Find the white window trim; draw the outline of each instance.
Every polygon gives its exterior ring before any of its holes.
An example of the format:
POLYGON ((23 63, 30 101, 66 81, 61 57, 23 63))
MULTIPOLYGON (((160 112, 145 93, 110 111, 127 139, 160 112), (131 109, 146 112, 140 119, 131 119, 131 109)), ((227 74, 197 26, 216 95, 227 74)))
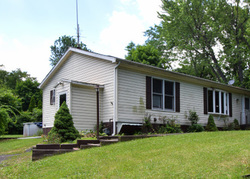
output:
MULTIPOLYGON (((208 110, 208 114, 220 115, 224 115, 229 116, 229 93, 225 91, 216 89, 208 88, 207 94, 209 90, 210 91, 213 91, 213 112, 209 112, 208 110), (215 93, 216 91, 219 92, 219 112, 220 113, 216 112, 216 104, 215 93), (224 113, 222 113, 221 99, 221 95, 222 91, 224 94, 224 113)), ((207 109, 209 105, 208 95, 207 96, 207 109)))
MULTIPOLYGON (((169 112, 173 112, 177 111, 175 109, 176 104, 174 103, 176 103, 175 99, 176 101, 175 86, 175 81, 161 78, 156 77, 152 77, 151 80, 151 107, 152 110, 162 111, 169 112), (162 97, 162 108, 157 108, 153 107, 153 100, 154 102, 153 94, 154 96, 153 87, 153 81, 154 79, 161 80, 162 80, 162 95, 161 93, 162 97), (173 96, 174 100, 173 105, 173 109, 165 109, 165 81, 173 82, 173 96)), ((156 94, 158 94, 157 92, 156 94)))
POLYGON ((58 106, 57 104, 59 110, 60 107, 60 95, 66 94, 66 105, 67 103, 67 91, 61 91, 63 92, 59 92, 58 95, 58 106))

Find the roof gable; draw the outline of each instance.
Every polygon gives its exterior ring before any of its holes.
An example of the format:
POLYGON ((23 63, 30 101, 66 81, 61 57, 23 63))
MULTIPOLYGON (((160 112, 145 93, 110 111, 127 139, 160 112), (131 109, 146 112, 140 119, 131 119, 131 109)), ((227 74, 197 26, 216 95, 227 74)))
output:
POLYGON ((76 53, 88 56, 105 60, 109 61, 113 63, 116 62, 116 58, 114 57, 100 54, 86 51, 79 49, 71 47, 69 47, 69 48, 61 58, 58 62, 50 71, 42 81, 38 88, 42 89, 46 84, 51 77, 53 77, 53 76, 60 67, 69 57, 72 53, 76 53))

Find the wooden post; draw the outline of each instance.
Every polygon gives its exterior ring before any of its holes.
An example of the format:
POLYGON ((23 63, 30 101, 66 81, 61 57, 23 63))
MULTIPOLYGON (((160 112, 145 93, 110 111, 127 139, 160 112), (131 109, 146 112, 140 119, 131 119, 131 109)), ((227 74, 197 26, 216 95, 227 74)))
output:
POLYGON ((99 85, 96 85, 96 96, 97 102, 96 100, 97 110, 97 120, 96 135, 98 141, 99 139, 99 85))

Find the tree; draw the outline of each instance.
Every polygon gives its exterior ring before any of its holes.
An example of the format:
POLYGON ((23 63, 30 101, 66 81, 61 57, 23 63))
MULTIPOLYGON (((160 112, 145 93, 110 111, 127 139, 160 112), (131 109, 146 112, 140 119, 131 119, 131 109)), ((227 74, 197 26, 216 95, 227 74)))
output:
POLYGON ((4 134, 5 134, 6 126, 7 128, 8 120, 9 118, 8 113, 6 109, 0 107, 0 136, 4 134))
POLYGON ((60 142, 72 141, 79 137, 80 137, 79 133, 74 126, 74 125, 71 114, 70 115, 69 110, 66 104, 66 102, 63 102, 63 103, 57 112, 55 116, 54 126, 49 133, 49 135, 54 135, 55 133, 59 135, 60 137, 60 142))
POLYGON ((149 44, 141 45, 137 45, 137 46, 132 42, 130 42, 126 49, 128 51, 128 55, 125 56, 126 59, 144 64, 152 65, 155 66, 163 68, 165 67, 165 60, 162 58, 161 57, 159 51, 153 46, 149 44))
POLYGON ((6 81, 8 73, 7 71, 3 70, 0 69, 0 86, 6 86, 6 81))
POLYGON ((35 98, 33 95, 32 97, 29 104, 28 111, 32 112, 35 107, 36 107, 36 103, 35 98))
POLYGON ((37 81, 30 78, 28 78, 28 79, 24 81, 20 81, 17 85, 15 90, 16 94, 20 96, 22 101, 22 110, 24 111, 28 110, 29 106, 32 96, 34 96, 35 102, 36 103, 42 99, 42 92, 39 88, 38 90, 39 83, 37 81))
POLYGON ((3 135, 5 132, 7 128, 8 123, 11 121, 14 123, 16 122, 16 116, 19 112, 19 111, 21 104, 20 99, 11 92, 12 91, 4 88, 0 88, 0 135, 3 135))
POLYGON ((79 46, 78 47, 76 39, 71 36, 67 36, 65 35, 60 37, 53 43, 55 44, 51 46, 50 45, 51 51, 50 61, 52 66, 55 66, 60 59, 68 49, 70 47, 76 47, 86 51, 90 51, 84 43, 80 42, 79 46))
POLYGON ((163 3, 162 8, 163 12, 158 14, 162 21, 160 24, 150 29, 145 33, 148 37, 147 43, 152 44, 159 50, 161 55, 166 59, 168 59, 167 63, 172 66, 173 62, 178 61, 180 65, 177 71, 201 77, 219 81, 225 83, 230 79, 234 78, 238 81, 237 85, 243 84, 242 87, 246 86, 244 81, 249 74, 248 70, 250 58, 249 51, 249 33, 248 29, 249 17, 249 8, 240 4, 240 0, 237 0, 230 4, 229 1, 223 1, 217 0, 213 1, 199 0, 179 0, 175 1, 169 0, 162 0, 163 3))
POLYGON ((13 70, 12 72, 8 72, 4 70, 0 70, 0 85, 3 86, 4 86, 10 89, 14 90, 16 86, 17 83, 28 78, 31 78, 29 74, 26 72, 22 72, 21 69, 16 69, 18 70, 13 70))
POLYGON ((245 4, 244 1, 236 0, 220 9, 223 11, 223 19, 218 20, 219 23, 223 24, 220 30, 224 32, 219 35, 219 40, 223 47, 223 52, 220 53, 221 57, 221 63, 223 64, 223 68, 226 69, 226 75, 230 76, 230 78, 234 78, 237 86, 246 87, 249 80, 246 75, 245 70, 249 70, 250 52, 250 43, 249 41, 250 35, 247 31, 248 27, 248 23, 250 20, 249 8, 249 4, 245 4), (246 80, 243 79, 248 79, 246 80))

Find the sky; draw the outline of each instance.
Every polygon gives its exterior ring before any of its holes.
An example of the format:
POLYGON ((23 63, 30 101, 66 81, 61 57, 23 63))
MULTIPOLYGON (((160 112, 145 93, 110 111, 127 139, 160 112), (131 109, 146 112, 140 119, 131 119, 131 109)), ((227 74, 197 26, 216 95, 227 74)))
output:
MULTIPOLYGON (((76 37, 76 0, 0 0, 0 65, 5 65, 1 69, 8 71, 16 70, 18 68, 29 73, 32 77, 36 77, 40 83, 52 67, 49 60, 51 52, 50 47, 59 36, 67 35, 76 37)), ((161 0, 78 0, 78 21, 80 28, 80 40, 87 45, 88 48, 95 52, 107 55, 110 55, 121 58, 125 58, 126 52, 125 47, 132 41, 136 44, 143 44, 146 38, 143 33, 150 27, 160 23, 160 19, 157 16, 157 11, 160 12, 161 0)))

